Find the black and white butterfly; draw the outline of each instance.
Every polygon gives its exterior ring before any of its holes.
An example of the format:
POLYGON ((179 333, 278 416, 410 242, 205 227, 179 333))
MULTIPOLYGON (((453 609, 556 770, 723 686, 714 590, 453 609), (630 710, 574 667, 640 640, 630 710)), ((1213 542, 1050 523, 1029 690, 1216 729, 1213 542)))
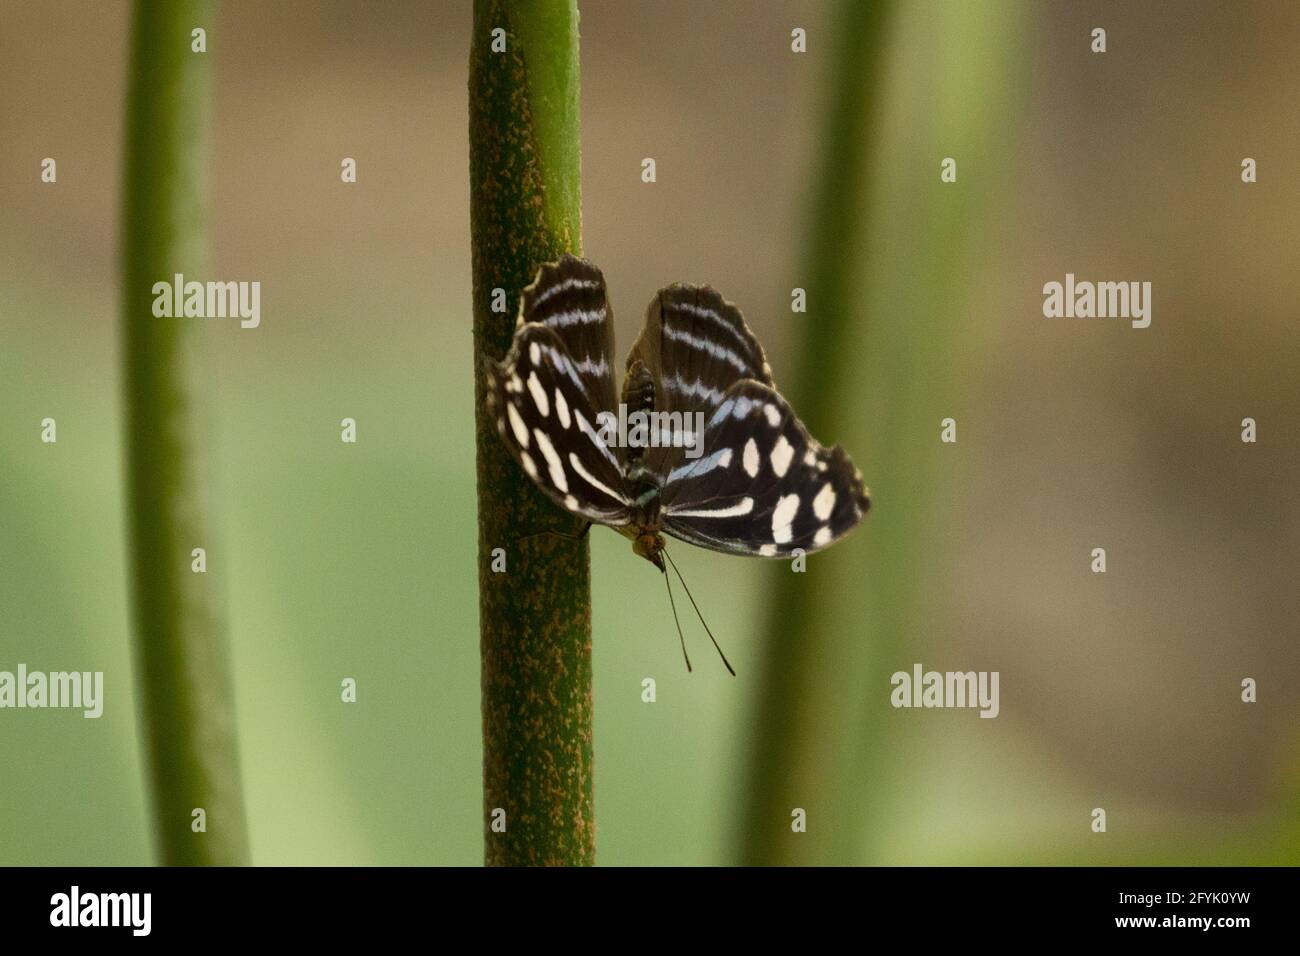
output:
POLYGON ((775 387, 762 349, 737 308, 711 288, 678 284, 662 289, 649 305, 645 325, 630 352, 618 408, 613 368, 613 317, 602 272, 585 260, 569 256, 541 267, 535 281, 523 291, 513 344, 502 362, 486 362, 487 406, 507 447, 535 484, 560 506, 589 520, 614 528, 632 540, 634 551, 666 573, 664 535, 728 554, 781 557, 823 549, 852 529, 868 510, 870 501, 861 476, 841 447, 825 448, 812 438, 775 387), (620 418, 651 422, 638 443, 613 440, 613 423, 620 418))

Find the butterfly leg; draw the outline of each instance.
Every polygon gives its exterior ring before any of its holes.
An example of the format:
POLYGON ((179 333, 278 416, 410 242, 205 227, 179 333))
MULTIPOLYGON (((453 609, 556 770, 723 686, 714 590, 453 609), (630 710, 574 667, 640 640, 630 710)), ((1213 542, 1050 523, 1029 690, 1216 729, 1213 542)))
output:
POLYGON ((593 522, 585 522, 582 531, 576 534, 572 534, 560 531, 548 530, 524 536, 516 539, 516 543, 521 543, 528 540, 542 536, 549 535, 571 540, 580 541, 587 537, 593 522))

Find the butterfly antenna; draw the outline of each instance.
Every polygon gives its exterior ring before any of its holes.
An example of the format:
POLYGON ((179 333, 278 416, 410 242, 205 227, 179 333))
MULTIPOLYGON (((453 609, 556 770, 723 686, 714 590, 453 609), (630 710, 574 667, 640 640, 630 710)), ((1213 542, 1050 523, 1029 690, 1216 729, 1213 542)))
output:
POLYGON ((686 592, 700 620, 725 666, 732 676, 737 676, 735 671, 712 634, 681 573, 665 548, 662 553, 667 557, 669 563, 681 582, 683 588, 686 592))
POLYGON ((693 669, 686 650, 684 639, 675 607, 675 603, 673 598, 669 576, 665 570, 664 575, 674 619, 679 635, 683 654, 688 671, 692 673, 693 669))

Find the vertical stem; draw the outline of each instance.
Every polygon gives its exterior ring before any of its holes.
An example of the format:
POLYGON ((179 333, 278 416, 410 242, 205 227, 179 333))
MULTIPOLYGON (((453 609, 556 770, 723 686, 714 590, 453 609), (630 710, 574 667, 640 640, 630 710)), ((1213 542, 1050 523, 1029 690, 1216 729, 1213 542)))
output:
POLYGON ((124 177, 122 303, 124 341, 127 474, 136 662, 156 837, 162 860, 167 865, 231 865, 247 863, 249 855, 238 762, 232 694, 212 574, 191 571, 191 549, 210 547, 209 524, 200 497, 200 434, 194 423, 196 398, 192 372, 196 320, 153 316, 153 285, 181 273, 200 280, 204 263, 206 142, 210 100, 209 53, 191 52, 191 30, 213 26, 208 0, 136 0, 134 7, 124 177), (195 832, 193 810, 203 809, 207 832, 195 832))
POLYGON ((833 424, 837 391, 847 370, 848 360, 834 346, 845 341, 861 313, 859 280, 862 248, 865 241, 864 214, 875 159, 869 152, 874 136, 887 48, 885 42, 894 11, 894 0, 841 0, 831 21, 832 31, 825 41, 834 45, 826 79, 822 141, 809 224, 807 255, 801 273, 812 309, 803 329, 804 340, 790 398, 813 435, 826 435, 833 424))
MULTIPOLYGON (((883 41, 893 5, 887 0, 841 0, 829 22, 826 42, 835 42, 826 77, 825 125, 812 205, 807 259, 802 273, 811 311, 802 331, 801 363, 790 390, 792 404, 815 437, 833 437, 837 388, 843 380, 846 351, 840 347, 859 313, 856 280, 865 233, 861 223, 872 160, 866 153, 875 116, 884 57, 883 41)), ((818 687, 824 650, 813 646, 820 639, 818 599, 827 595, 784 567, 776 571, 770 598, 757 748, 751 769, 751 795, 742 842, 742 857, 748 864, 786 864, 794 862, 849 862, 852 841, 832 841, 842 849, 833 860, 795 856, 809 841, 795 842, 789 826, 792 807, 802 807, 822 826, 826 816, 810 805, 811 785, 822 773, 813 764, 826 750, 826 736, 816 728, 818 708, 805 705, 804 696, 825 694, 818 687)), ((865 521, 867 534, 874 516, 865 521)))
POLYGON ((939 442, 939 424, 946 415, 969 416, 972 370, 979 368, 989 324, 970 316, 971 277, 983 274, 992 225, 982 214, 1005 186, 1006 171, 989 157, 1010 155, 1021 43, 1032 19, 1015 3, 899 5, 888 13, 890 60, 902 78, 884 111, 881 20, 869 21, 868 5, 845 0, 836 32, 841 42, 811 243, 809 305, 796 407, 819 438, 841 442, 853 453, 873 492, 873 509, 863 528, 831 552, 810 558, 807 575, 775 568, 767 630, 768 664, 749 792, 754 795, 744 834, 746 860, 756 863, 857 863, 888 848, 898 827, 877 825, 916 803, 902 781, 915 748, 906 746, 914 729, 889 704, 891 672, 910 667, 928 634, 947 554, 952 481, 962 460, 939 442), (940 160, 958 156, 964 172, 956 183, 940 182, 940 160), (792 807, 807 810, 807 833, 791 832, 792 807), (866 238, 874 256, 865 264, 866 238))
POLYGON ((486 862, 490 865, 591 864, 594 860, 589 549, 581 522, 551 505, 510 458, 484 408, 483 361, 505 355, 513 336, 519 292, 534 278, 538 266, 567 252, 581 254, 578 17, 575 0, 475 0, 469 78, 471 214, 478 495, 486 862), (507 310, 492 312, 493 289, 505 290, 507 310))

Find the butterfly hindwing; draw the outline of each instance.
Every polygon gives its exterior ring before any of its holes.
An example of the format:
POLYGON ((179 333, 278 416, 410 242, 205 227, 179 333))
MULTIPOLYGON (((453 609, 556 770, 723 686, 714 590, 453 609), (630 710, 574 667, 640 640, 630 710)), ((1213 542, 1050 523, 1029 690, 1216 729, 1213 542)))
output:
POLYGON ((557 332, 543 324, 527 323, 517 330, 509 353, 501 363, 486 362, 487 408, 509 450, 535 484, 560 506, 593 521, 614 526, 624 525, 630 520, 618 459, 602 439, 587 383, 557 332))
POLYGON ((699 546, 730 553, 780 558, 799 548, 808 554, 825 547, 855 526, 870 506, 861 476, 841 447, 825 448, 812 438, 781 395, 763 382, 743 380, 732 385, 707 420, 700 457, 680 462, 667 476, 660 495, 664 528, 667 533, 699 546))

